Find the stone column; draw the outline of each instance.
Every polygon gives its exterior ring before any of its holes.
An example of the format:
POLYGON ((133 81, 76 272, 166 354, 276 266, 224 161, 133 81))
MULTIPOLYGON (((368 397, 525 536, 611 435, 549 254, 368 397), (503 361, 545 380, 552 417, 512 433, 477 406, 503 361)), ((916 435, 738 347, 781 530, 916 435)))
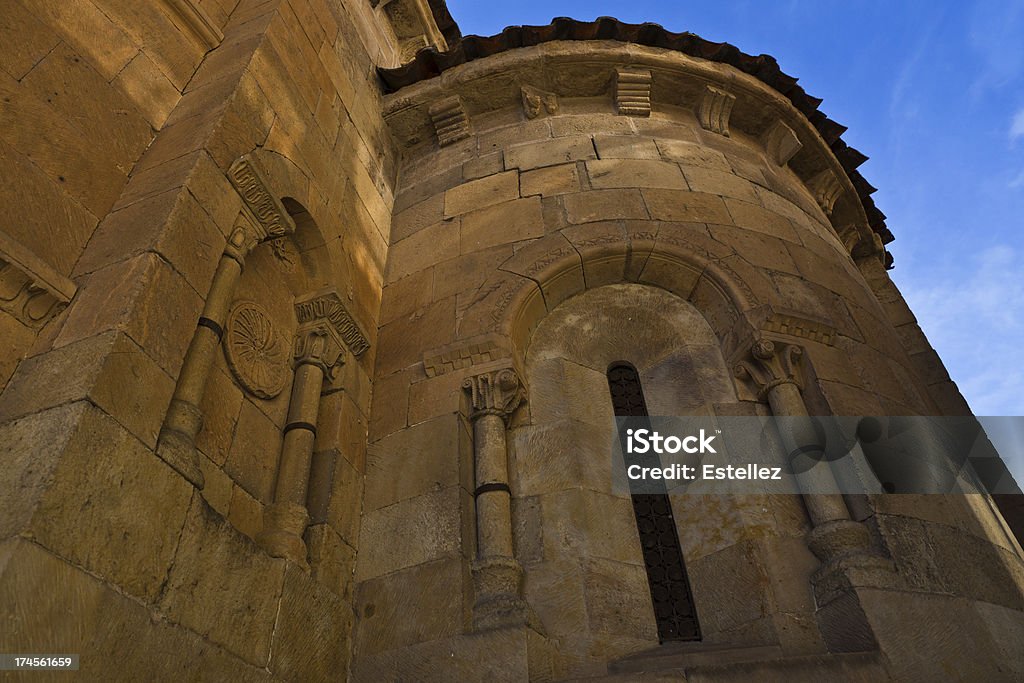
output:
POLYGON ((511 509, 511 493, 509 485, 506 428, 508 420, 525 396, 521 383, 514 369, 506 368, 480 374, 466 379, 462 388, 470 394, 474 444, 475 500, 477 539, 477 554, 472 567, 475 591, 474 626, 479 629, 526 624, 528 619, 528 610, 522 596, 522 569, 513 553, 511 509))
POLYGON ((164 461, 199 489, 203 488, 204 480, 195 446, 195 440, 202 427, 203 419, 200 407, 209 373, 216 358, 217 347, 223 336, 225 323, 247 255, 261 242, 293 233, 296 227, 281 202, 268 191, 262 175, 250 157, 244 156, 234 162, 228 172, 229 179, 244 202, 215 273, 202 313, 179 374, 174 394, 158 438, 157 453, 164 461))
MULTIPOLYGON (((761 339, 752 345, 748 359, 739 362, 735 369, 736 376, 750 381, 757 391, 758 398, 769 403, 773 415, 784 419, 777 422, 782 443, 791 460, 798 460, 802 454, 820 453, 823 449, 804 401, 798 365, 804 349, 795 345, 776 346, 772 341, 761 339)), ((838 489, 831 467, 827 462, 807 471, 794 474, 813 525, 807 544, 828 571, 853 555, 873 555, 868 529, 862 524, 853 520, 841 493, 821 493, 838 489)))
POLYGON ((308 568, 307 551, 303 536, 309 521, 307 502, 311 464, 321 395, 325 378, 331 377, 343 362, 342 355, 346 348, 335 320, 330 316, 331 306, 341 302, 332 290, 307 296, 297 301, 295 307, 299 325, 295 336, 294 355, 295 370, 289 406, 288 418, 284 433, 273 502, 264 514, 264 527, 257 540, 273 556, 289 559, 304 568, 308 568))
POLYGON ((203 488, 204 481, 195 446, 195 439, 202 427, 203 421, 200 405, 204 394, 207 378, 216 358, 217 348, 223 336, 226 319, 248 252, 259 242, 259 231, 241 214, 220 260, 200 318, 183 363, 173 397, 159 435, 157 453, 168 464, 198 488, 203 488))

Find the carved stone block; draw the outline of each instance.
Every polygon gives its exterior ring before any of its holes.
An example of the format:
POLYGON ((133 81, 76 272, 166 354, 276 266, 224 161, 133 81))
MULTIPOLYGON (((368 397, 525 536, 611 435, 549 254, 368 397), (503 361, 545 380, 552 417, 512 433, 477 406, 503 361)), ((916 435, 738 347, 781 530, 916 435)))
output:
POLYGON ((240 386, 255 397, 270 400, 281 392, 289 378, 288 348, 265 309, 255 302, 243 301, 234 306, 227 318, 223 340, 226 360, 240 386))
POLYGON ((521 92, 525 115, 529 119, 533 119, 545 113, 550 115, 558 113, 559 107, 557 96, 553 93, 547 92, 531 86, 524 85, 521 89, 521 92))
POLYGON ((5 233, 0 232, 0 309, 10 314, 27 326, 34 328, 40 327, 67 305, 76 292, 76 285, 55 270, 5 233))
POLYGON ((711 85, 706 85, 703 95, 696 110, 697 117, 703 129, 729 137, 729 120, 736 98, 733 94, 711 85))
POLYGON ((842 191, 842 186, 839 180, 831 170, 825 169, 813 177, 807 184, 808 188, 811 192, 819 206, 827 215, 831 215, 833 211, 835 204, 842 191))
POLYGON ((621 68, 616 70, 615 87, 615 101, 617 110, 620 115, 645 117, 649 117, 651 112, 651 92, 652 76, 649 70, 621 68))
POLYGON ((468 117, 465 111, 461 98, 457 96, 452 96, 441 100, 430 107, 428 111, 434 126, 439 145, 443 147, 454 143, 470 136, 470 129, 468 117))
POLYGON ((802 144, 792 129, 781 121, 777 121, 764 133, 763 141, 768 157, 779 166, 784 166, 801 150, 802 144))

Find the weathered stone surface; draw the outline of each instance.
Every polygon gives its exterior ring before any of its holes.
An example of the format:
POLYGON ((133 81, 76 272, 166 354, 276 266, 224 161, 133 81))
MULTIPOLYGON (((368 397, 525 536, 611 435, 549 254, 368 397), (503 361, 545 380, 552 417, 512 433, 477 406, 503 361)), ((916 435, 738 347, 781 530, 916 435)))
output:
POLYGON ((569 223, 575 224, 617 219, 639 219, 649 217, 640 192, 634 189, 613 189, 609 190, 598 190, 569 194, 564 197, 565 212, 569 223))
POLYGON ((505 150, 505 168, 523 171, 541 167, 558 165, 581 160, 597 158, 592 139, 587 136, 573 136, 563 138, 512 146, 505 150))
POLYGON ((604 159, 586 162, 587 172, 592 186, 596 189, 619 188, 660 188, 685 190, 689 188, 677 165, 659 161, 652 161, 645 159, 604 159))
POLYGON ((267 664, 282 591, 286 561, 271 558, 208 508, 203 501, 196 499, 189 510, 161 602, 161 607, 174 620, 250 663, 262 667, 267 664), (209 610, 209 604, 222 605, 221 609, 209 610))
POLYGON ((731 223, 731 218, 721 197, 712 194, 660 189, 644 189, 642 193, 651 218, 656 220, 719 223, 731 223))
POLYGON ((470 181, 449 190, 445 194, 444 214, 446 218, 452 217, 519 198, 519 174, 515 171, 509 171, 470 181))
POLYGON ((578 170, 576 164, 565 164, 557 166, 543 168, 523 173, 520 178, 521 193, 524 198, 532 195, 551 196, 577 192, 581 189, 578 170))
POLYGON ((461 230, 461 249, 464 254, 507 243, 538 237, 544 234, 544 224, 541 212, 541 205, 538 197, 528 197, 503 203, 487 208, 474 211, 463 216, 461 230))

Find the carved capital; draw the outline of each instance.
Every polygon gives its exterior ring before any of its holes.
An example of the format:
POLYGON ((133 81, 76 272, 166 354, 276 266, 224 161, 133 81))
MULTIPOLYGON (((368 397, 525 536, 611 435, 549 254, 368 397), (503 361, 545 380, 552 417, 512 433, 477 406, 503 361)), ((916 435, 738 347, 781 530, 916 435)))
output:
POLYGON ((239 216, 228 242, 228 253, 237 260, 243 259, 256 245, 266 240, 279 238, 295 232, 295 223, 279 200, 269 190, 261 171, 249 155, 245 155, 236 160, 228 170, 228 177, 244 202, 243 214, 239 216))
POLYGON ((697 117, 701 125, 705 130, 729 137, 729 119, 736 100, 736 96, 722 89, 707 84, 696 110, 697 117))
POLYGON ((778 345, 764 338, 753 343, 748 358, 740 361, 734 366, 734 373, 737 378, 750 381, 756 387, 758 400, 764 400, 773 389, 784 384, 792 384, 802 391, 802 384, 799 374, 799 360, 803 353, 803 349, 796 345, 778 345))
POLYGON ((335 368, 343 363, 342 355, 344 346, 336 332, 326 321, 315 321, 299 327, 296 333, 294 344, 294 359, 296 366, 307 364, 319 366, 327 376, 333 375, 335 368))
POLYGON ((300 326, 317 321, 325 322, 340 338, 346 348, 355 356, 361 356, 369 347, 369 342, 347 309, 334 289, 329 288, 310 294, 295 301, 295 311, 300 326))
POLYGON ((644 69, 618 68, 615 73, 615 101, 618 114, 632 116, 649 117, 651 113, 651 100, 652 78, 651 71, 644 69))
POLYGON ((469 393, 472 407, 471 420, 486 415, 497 415, 507 420, 525 398, 525 391, 516 372, 511 368, 504 368, 469 377, 463 383, 463 390, 469 393))

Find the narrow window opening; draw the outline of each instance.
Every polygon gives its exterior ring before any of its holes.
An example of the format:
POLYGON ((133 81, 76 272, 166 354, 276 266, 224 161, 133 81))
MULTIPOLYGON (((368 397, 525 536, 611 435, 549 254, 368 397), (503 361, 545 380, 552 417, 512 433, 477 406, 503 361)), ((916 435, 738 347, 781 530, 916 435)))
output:
MULTIPOLYGON (((675 641, 696 641, 702 639, 687 574, 667 490, 656 493, 631 494, 632 502, 646 570, 660 642, 675 641)), ((638 373, 632 365, 624 362, 615 362, 608 368, 607 377, 615 415, 626 417, 647 417, 648 413, 638 373)))

